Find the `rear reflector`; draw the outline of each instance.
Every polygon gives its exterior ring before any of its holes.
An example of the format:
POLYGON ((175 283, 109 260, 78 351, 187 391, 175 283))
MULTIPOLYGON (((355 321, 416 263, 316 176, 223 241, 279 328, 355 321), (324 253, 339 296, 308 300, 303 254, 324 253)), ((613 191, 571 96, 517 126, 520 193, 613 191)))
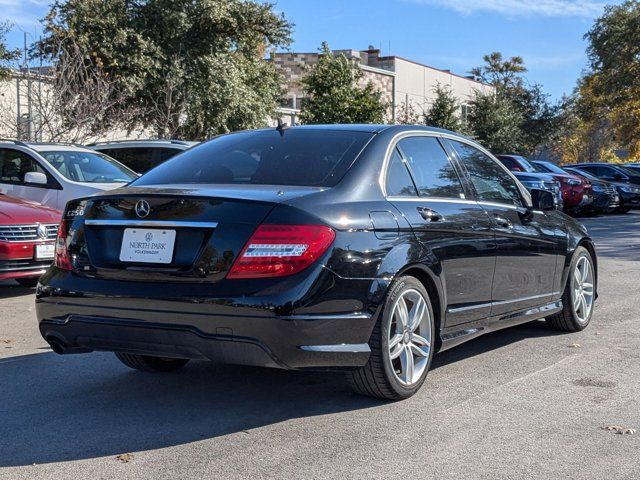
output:
POLYGON ((330 227, 315 225, 260 225, 244 247, 231 269, 227 277, 231 279, 279 277, 295 274, 306 268, 325 253, 335 238, 335 233, 330 227))

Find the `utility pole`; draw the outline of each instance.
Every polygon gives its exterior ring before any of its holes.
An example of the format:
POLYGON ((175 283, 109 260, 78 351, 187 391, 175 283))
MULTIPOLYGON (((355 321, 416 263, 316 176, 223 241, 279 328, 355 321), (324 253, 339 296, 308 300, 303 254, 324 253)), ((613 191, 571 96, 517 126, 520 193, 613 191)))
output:
POLYGON ((30 141, 32 136, 32 81, 28 58, 27 32, 24 32, 24 39, 23 62, 18 72, 16 81, 17 95, 17 111, 16 134, 17 139, 22 140, 30 141))

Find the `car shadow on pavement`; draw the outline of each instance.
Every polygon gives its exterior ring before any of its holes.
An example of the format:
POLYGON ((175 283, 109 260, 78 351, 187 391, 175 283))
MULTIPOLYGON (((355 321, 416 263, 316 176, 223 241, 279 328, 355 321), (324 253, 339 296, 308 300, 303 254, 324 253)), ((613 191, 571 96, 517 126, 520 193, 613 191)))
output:
POLYGON ((28 465, 84 459, 173 446, 238 432, 250 433, 251 429, 300 417, 306 417, 380 406, 386 402, 352 394, 341 373, 290 372, 278 370, 216 365, 205 362, 192 362, 179 373, 157 374, 136 372, 120 364, 111 353, 59 356, 51 352, 0 359, 0 467, 28 465))
POLYGON ((8 281, 0 281, 0 300, 10 298, 22 296, 27 295, 35 295, 35 288, 26 288, 8 281))
POLYGON ((431 368, 432 370, 459 361, 492 351, 520 341, 533 338, 566 335, 566 333, 553 330, 548 327, 544 320, 539 320, 493 332, 446 351, 440 353, 434 357, 431 368))
MULTIPOLYGON (((59 356, 50 352, 0 359, 0 467, 67 461, 162 448, 239 432, 250 433, 251 429, 292 419, 376 407, 388 403, 351 393, 341 373, 294 372, 194 362, 178 373, 152 374, 132 371, 122 365, 109 353, 59 356)), ((526 338, 555 334, 539 322, 488 335, 436 356, 433 368, 496 349, 526 338)))

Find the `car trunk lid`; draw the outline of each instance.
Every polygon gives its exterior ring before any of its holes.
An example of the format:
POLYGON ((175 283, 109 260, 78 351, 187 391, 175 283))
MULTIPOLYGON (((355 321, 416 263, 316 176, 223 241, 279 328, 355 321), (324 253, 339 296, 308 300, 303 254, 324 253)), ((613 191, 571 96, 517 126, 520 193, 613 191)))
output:
POLYGON ((223 279, 248 239, 277 203, 321 190, 313 187, 299 187, 247 186, 239 187, 215 185, 196 188, 185 186, 146 188, 126 188, 86 199, 74 223, 75 231, 70 248, 74 253, 74 268, 81 274, 113 279, 147 281, 193 281, 199 279, 216 282, 223 279))

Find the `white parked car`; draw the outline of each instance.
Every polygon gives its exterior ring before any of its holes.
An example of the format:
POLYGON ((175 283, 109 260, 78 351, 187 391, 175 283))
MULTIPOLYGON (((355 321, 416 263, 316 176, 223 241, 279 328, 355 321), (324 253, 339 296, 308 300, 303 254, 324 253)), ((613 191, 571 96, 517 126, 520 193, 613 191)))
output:
POLYGON ((169 140, 123 140, 117 141, 99 142, 87 145, 87 147, 105 154, 117 160, 139 174, 143 174, 181 152, 197 144, 199 142, 176 140, 169 140))
POLYGON ((47 143, 27 143, 19 141, 4 141, 0 142, 0 193, 40 203, 61 211, 69 200, 120 187, 139 177, 136 173, 115 160, 101 153, 82 147, 71 145, 47 143))

